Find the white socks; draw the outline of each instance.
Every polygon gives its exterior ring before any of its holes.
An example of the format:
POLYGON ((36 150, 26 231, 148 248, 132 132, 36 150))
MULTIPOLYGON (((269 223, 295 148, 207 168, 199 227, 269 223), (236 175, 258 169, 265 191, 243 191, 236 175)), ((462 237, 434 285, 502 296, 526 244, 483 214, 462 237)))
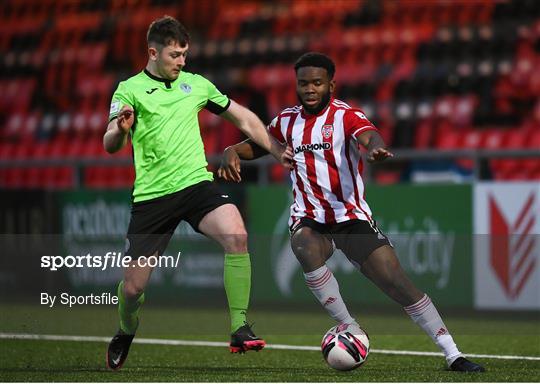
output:
POLYGON ((458 357, 462 356, 441 318, 437 310, 431 301, 431 299, 425 294, 417 303, 403 308, 414 322, 420 326, 432 339, 445 355, 449 367, 458 357))
POLYGON ((339 285, 332 272, 325 264, 323 266, 311 272, 303 273, 308 287, 319 301, 323 307, 327 310, 331 317, 340 324, 349 324, 355 322, 355 319, 351 317, 347 309, 339 291, 339 285))
MULTIPOLYGON (((424 295, 417 303, 403 308, 414 322, 420 326, 424 331, 431 338, 444 354, 449 366, 459 357, 462 356, 438 312, 428 296, 424 295)), ((350 315, 347 309, 339 291, 339 285, 332 272, 325 264, 312 272, 304 273, 305 280, 307 285, 324 308, 325 308, 332 318, 340 324, 348 324, 356 322, 354 318, 350 315)))

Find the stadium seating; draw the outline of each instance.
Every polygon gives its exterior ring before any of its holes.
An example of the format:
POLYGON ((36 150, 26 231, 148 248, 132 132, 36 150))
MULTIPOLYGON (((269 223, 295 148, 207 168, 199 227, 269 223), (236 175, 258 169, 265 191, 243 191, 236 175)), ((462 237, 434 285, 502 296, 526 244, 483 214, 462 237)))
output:
MULTIPOLYGON (((337 96, 362 109, 380 129, 385 139, 395 147, 485 150, 540 148, 540 2, 533 0, 403 0, 397 1, 346 0, 250 1, 82 0, 4 0, 0 6, 0 89, 0 159, 61 159, 66 165, 0 169, 0 186, 10 188, 73 188, 76 184, 76 171, 69 164, 75 159, 112 158, 102 150, 101 142, 111 94, 119 81, 139 71, 146 63, 145 34, 150 21, 164 14, 175 16, 185 23, 193 37, 187 69, 207 75, 225 92, 239 99, 249 100, 253 91, 263 95, 268 119, 296 101, 292 63, 302 53, 311 49, 332 55, 337 65, 337 96), (240 85, 239 77, 245 77, 251 91, 240 85)), ((207 154, 216 154, 243 137, 233 126, 204 112, 199 120, 207 154)), ((92 166, 82 169, 82 182, 89 188, 126 188, 132 185, 134 171, 125 166, 92 166)), ((540 180, 540 159, 497 159, 488 162, 495 180, 540 180)), ((399 174, 388 172, 379 178, 382 183, 400 180, 399 174)), ((284 174, 273 168, 271 173, 273 180, 281 180, 284 174)), ((127 158, 132 155, 129 147, 115 157, 127 158)), ((459 160, 462 166, 471 167, 471 162, 459 160)))

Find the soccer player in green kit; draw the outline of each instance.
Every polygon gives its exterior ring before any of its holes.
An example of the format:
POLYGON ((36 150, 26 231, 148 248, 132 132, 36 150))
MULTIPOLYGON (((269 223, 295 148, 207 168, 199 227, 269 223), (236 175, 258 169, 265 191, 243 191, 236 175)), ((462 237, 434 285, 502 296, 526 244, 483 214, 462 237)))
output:
MULTIPOLYGON (((126 243, 126 254, 135 258, 162 255, 178 223, 184 219, 197 231, 219 242, 225 251, 224 270, 224 282, 231 318, 231 352, 240 353, 250 350, 261 350, 265 344, 264 340, 254 335, 246 320, 251 282, 251 268, 247 245, 247 236, 243 221, 238 210, 213 182, 213 175, 206 170, 207 163, 198 123, 198 112, 204 108, 230 121, 259 145, 271 153, 285 166, 290 168, 290 158, 285 152, 285 148, 270 136, 257 116, 224 95, 209 81, 201 76, 183 71, 189 46, 189 36, 182 24, 172 17, 166 16, 152 22, 147 33, 148 61, 144 71, 120 83, 112 98, 108 126, 103 140, 106 151, 113 154, 127 144, 127 136, 131 136, 136 177, 133 192, 133 201, 126 243)), ((107 366, 114 370, 119 369, 124 363, 139 323, 138 312, 144 300, 144 291, 152 271, 151 267, 142 267, 133 259, 131 266, 124 269, 124 278, 118 285, 120 328, 110 343, 107 353, 107 366)))

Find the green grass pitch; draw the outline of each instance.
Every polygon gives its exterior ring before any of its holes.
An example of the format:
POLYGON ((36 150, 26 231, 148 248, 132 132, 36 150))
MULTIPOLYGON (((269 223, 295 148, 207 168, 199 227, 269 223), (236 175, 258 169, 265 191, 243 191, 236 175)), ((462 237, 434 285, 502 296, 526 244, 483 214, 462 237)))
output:
MULTIPOLYGON (((371 353, 365 365, 353 372, 339 372, 327 367, 319 351, 267 350, 232 356, 225 347, 173 346, 134 344, 126 363, 120 372, 110 372, 105 367, 105 352, 107 344, 103 342, 89 342, 0 339, 0 381, 64 381, 119 382, 138 381, 167 382, 455 382, 537 382, 540 377, 540 361, 475 358, 488 369, 485 374, 466 374, 446 371, 443 357, 402 356, 371 353)), ((495 314, 469 314, 445 316, 446 322, 461 350, 466 353, 499 355, 540 356, 540 326, 538 315, 495 314)), ((0 333, 11 333, 97 336, 112 336, 116 328, 116 313, 113 307, 48 308, 24 305, 0 304, 0 333)), ((207 309, 166 309, 148 305, 143 309, 138 337, 187 340, 227 341, 228 319, 225 308, 207 309)), ((250 320, 255 322, 254 330, 272 344, 304 345, 317 346, 325 331, 333 325, 323 311, 274 310, 252 309, 250 320)), ((404 314, 397 310, 392 312, 359 314, 358 319, 370 335, 371 348, 437 352, 436 347, 404 314)))

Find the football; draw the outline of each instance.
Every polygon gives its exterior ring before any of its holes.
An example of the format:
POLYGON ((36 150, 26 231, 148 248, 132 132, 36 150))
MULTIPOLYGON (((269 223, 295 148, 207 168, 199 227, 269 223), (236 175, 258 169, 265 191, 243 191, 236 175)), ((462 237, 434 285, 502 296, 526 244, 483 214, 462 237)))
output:
POLYGON ((345 371, 356 369, 362 365, 367 359, 369 352, 369 337, 365 331, 355 324, 343 324, 331 328, 324 336, 321 345, 321 350, 324 358, 328 365, 336 370, 345 371))

